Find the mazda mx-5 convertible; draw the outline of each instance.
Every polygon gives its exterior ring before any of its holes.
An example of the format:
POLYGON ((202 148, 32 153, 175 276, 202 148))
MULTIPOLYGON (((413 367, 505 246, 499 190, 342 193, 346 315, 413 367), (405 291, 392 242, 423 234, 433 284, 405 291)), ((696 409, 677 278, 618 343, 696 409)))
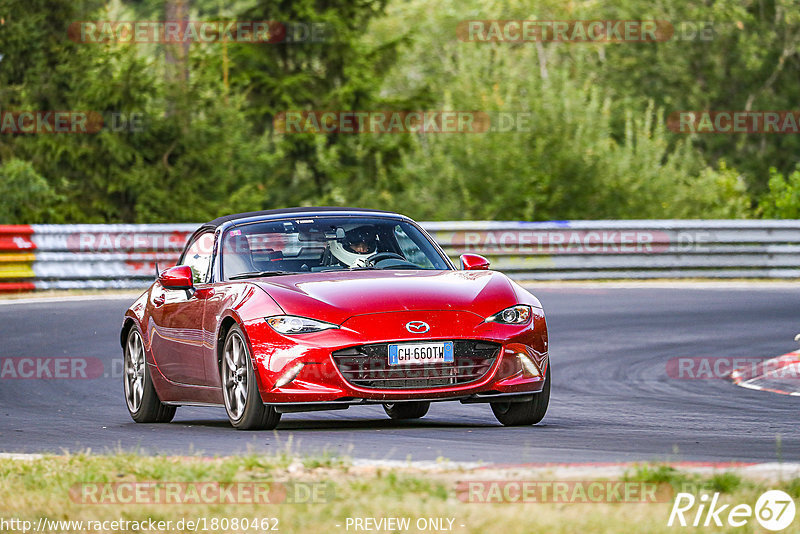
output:
POLYGON ((398 214, 362 209, 330 208, 295 208, 224 216, 201 226, 190 238, 176 266, 165 270, 125 313, 121 336, 124 358, 124 392, 130 414, 136 422, 170 422, 178 406, 224 406, 233 427, 240 429, 272 429, 284 413, 339 409, 354 405, 380 404, 393 420, 424 417, 433 401, 489 403, 497 419, 504 425, 533 425, 543 419, 549 403, 551 377, 546 323, 540 301, 503 274, 489 270, 489 262, 479 255, 463 254, 459 271, 436 242, 414 221, 398 214))

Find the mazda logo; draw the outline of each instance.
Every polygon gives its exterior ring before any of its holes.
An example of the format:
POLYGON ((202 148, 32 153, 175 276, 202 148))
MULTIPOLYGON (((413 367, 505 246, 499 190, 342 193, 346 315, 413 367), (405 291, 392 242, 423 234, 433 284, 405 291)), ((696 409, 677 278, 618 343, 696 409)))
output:
POLYGON ((410 333, 416 333, 416 334, 429 332, 430 326, 426 323, 422 321, 411 321, 406 324, 405 327, 410 333))

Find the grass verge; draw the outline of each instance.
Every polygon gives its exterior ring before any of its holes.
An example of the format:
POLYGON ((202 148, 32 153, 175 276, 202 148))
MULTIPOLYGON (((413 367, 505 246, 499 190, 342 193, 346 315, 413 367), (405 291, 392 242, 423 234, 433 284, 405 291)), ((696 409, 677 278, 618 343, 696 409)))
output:
MULTIPOLYGON (((662 533, 686 530, 667 526, 673 495, 679 491, 720 493, 720 502, 754 504, 760 494, 769 489, 781 489, 800 499, 800 480, 749 480, 731 472, 718 472, 709 476, 687 473, 665 465, 644 464, 631 469, 615 481, 626 484, 649 483, 669 486, 674 492, 653 502, 615 502, 575 499, 574 489, 580 485, 611 482, 581 470, 576 481, 563 476, 556 482, 545 472, 506 471, 452 468, 429 469, 353 464, 346 459, 330 456, 250 455, 220 458, 192 457, 156 457, 124 453, 108 455, 62 455, 23 460, 0 459, 0 531, 22 532, 21 524, 1 523, 13 519, 29 521, 32 530, 55 532, 103 532, 149 531, 159 521, 172 521, 159 532, 187 532, 198 531, 319 533, 338 532, 380 532, 531 533, 616 533, 628 531, 662 533), (560 483, 570 488, 558 502, 465 502, 469 495, 457 490, 470 483, 488 484, 499 481, 499 488, 525 481, 541 485, 560 483), (408 518, 408 528, 401 524, 362 523, 357 529, 355 519, 408 518), (269 487, 269 492, 255 499, 253 493, 240 492, 255 487, 269 487), (41 529, 40 518, 74 522, 70 525, 44 523, 51 528, 41 529), (219 499, 210 488, 235 488, 219 499), (133 523, 114 525, 109 522, 122 520, 133 523), (197 521, 198 525, 190 529, 186 521, 197 521)), ((687 528, 693 532, 761 532, 754 518, 744 527, 687 528)), ((797 532, 798 519, 786 532, 797 532)))

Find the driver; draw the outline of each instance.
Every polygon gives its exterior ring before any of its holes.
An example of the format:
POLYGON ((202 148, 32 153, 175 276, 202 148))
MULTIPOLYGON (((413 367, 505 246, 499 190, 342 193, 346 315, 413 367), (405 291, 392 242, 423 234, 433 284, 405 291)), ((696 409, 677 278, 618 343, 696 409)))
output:
POLYGON ((329 244, 329 248, 332 255, 347 268, 369 267, 368 258, 377 252, 377 248, 378 238, 376 230, 373 226, 366 225, 357 227, 345 232, 345 237, 341 240, 331 240, 329 244))

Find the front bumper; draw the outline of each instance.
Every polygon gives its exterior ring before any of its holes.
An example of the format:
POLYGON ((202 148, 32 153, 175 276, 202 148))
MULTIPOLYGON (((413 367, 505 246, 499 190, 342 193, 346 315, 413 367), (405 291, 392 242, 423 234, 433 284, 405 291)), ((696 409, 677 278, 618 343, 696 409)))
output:
POLYGON ((250 342, 262 400, 267 404, 286 407, 286 411, 300 411, 384 402, 460 400, 464 402, 487 402, 510 396, 528 395, 541 391, 548 364, 546 324, 541 310, 536 309, 531 323, 518 326, 488 323, 473 313, 456 311, 424 312, 395 312, 357 316, 345 321, 340 328, 310 334, 287 336, 279 335, 262 319, 245 322, 245 330, 250 342), (335 352, 371 344, 401 342, 426 342, 439 340, 465 340, 498 344, 498 349, 491 366, 477 379, 461 384, 450 384, 427 387, 405 387, 401 389, 362 387, 347 380, 332 356, 335 352), (423 319, 430 325, 430 331, 423 335, 410 333, 403 328, 406 322, 423 319), (520 354, 535 365, 533 374, 521 364, 520 354))

